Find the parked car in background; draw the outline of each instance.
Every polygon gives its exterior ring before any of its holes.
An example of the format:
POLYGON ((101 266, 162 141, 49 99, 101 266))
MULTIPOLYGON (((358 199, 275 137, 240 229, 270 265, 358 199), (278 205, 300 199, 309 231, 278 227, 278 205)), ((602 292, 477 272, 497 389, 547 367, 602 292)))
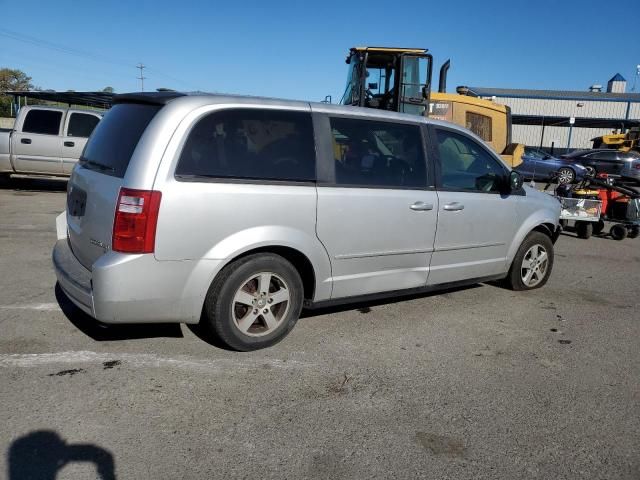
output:
POLYGON ((587 171, 585 167, 579 163, 569 160, 555 157, 537 149, 525 148, 525 152, 522 158, 523 162, 514 169, 521 174, 526 180, 543 181, 551 180, 553 176, 557 179, 558 183, 567 184, 582 180, 587 171))
POLYGON ((13 128, 0 130, 0 176, 8 176, 12 174, 58 176, 69 176, 79 158, 88 138, 104 114, 98 111, 42 106, 25 106, 20 109, 13 128))
POLYGON ((384 295, 431 290, 492 279, 504 279, 513 290, 535 289, 547 283, 553 264, 553 242, 557 240, 560 204, 555 198, 522 185, 522 176, 512 171, 480 138, 455 125, 421 117, 378 110, 271 99, 164 92, 118 96, 91 138, 69 181, 66 213, 58 217, 53 261, 60 287, 79 308, 104 323, 198 322, 232 348, 249 351, 275 344, 293 329, 302 308, 384 295))
POLYGON ((560 156, 565 160, 578 163, 583 165, 592 171, 595 175, 603 173, 617 175, 630 179, 640 181, 640 153, 636 151, 629 151, 625 152, 611 149, 593 149, 591 150, 579 150, 560 156))

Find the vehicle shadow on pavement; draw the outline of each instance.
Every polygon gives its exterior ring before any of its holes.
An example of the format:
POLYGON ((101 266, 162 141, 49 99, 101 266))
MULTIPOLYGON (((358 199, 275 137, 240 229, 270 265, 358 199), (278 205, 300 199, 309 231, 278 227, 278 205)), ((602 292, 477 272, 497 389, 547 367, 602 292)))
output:
POLYGON ((20 192, 64 192, 67 188, 67 178, 49 178, 47 177, 39 178, 13 177, 9 179, 0 179, 0 190, 13 190, 20 195, 20 192))
MULTIPOLYGON (((373 307, 381 305, 393 304, 415 299, 427 298, 434 296, 465 290, 482 287, 482 283, 473 285, 415 294, 399 295, 394 297, 336 305, 311 309, 303 309, 300 316, 300 320, 314 317, 353 310, 356 310, 362 313, 370 313, 373 307)), ((199 324, 187 324, 186 327, 197 337, 201 340, 215 347, 226 350, 235 351, 219 340, 199 324)))
POLYGON ((29 433, 13 441, 7 453, 9 480, 31 479, 54 480, 59 472, 70 463, 89 463, 95 465, 98 478, 105 480, 116 480, 114 457, 112 453, 105 449, 93 444, 73 444, 67 443, 56 432, 49 430, 37 430, 29 433))
POLYGON ((70 322, 80 331, 94 340, 99 341, 112 341, 136 339, 161 338, 183 338, 183 334, 179 323, 140 324, 132 325, 108 325, 100 323, 85 313, 75 306, 62 290, 58 284, 55 285, 55 297, 63 313, 70 322))
POLYGON ((384 298, 344 304, 308 309, 303 309, 300 318, 310 318, 323 315, 348 311, 352 310, 356 310, 362 313, 369 313, 372 307, 393 304, 418 299, 425 299, 434 296, 440 296, 461 291, 483 287, 485 285, 490 285, 490 283, 484 284, 481 283, 464 286, 455 287, 422 293, 408 294, 405 295, 401 294, 388 298, 384 298))

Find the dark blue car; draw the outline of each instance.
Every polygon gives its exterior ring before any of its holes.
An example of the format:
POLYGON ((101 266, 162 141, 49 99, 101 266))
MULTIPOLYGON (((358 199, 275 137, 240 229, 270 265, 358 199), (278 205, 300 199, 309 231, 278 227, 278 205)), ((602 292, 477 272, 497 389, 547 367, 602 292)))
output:
POLYGON ((557 182, 563 184, 571 183, 581 180, 587 172, 587 169, 582 165, 569 160, 554 157, 540 150, 525 148, 525 152, 522 158, 524 162, 514 169, 528 180, 541 181, 550 180, 554 174, 557 174, 557 182))

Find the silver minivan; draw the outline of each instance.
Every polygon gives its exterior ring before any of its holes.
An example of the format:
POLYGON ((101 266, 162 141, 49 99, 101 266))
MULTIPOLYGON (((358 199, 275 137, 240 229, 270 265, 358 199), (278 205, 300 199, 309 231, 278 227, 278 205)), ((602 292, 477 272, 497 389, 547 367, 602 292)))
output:
POLYGON ((199 323, 231 348, 245 351, 269 346, 284 338, 296 323, 302 308, 422 291, 499 279, 517 291, 544 286, 552 269, 560 206, 555 198, 529 188, 478 137, 454 125, 420 117, 359 108, 259 98, 164 92, 120 95, 91 136, 69 182, 66 212, 57 218, 58 239, 52 255, 59 286, 78 307, 102 323, 178 322, 199 323))

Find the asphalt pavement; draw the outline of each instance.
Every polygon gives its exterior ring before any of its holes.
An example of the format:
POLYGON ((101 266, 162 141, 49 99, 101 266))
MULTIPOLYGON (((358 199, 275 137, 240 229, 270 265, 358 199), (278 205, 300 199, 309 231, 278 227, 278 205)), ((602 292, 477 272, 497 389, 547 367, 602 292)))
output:
POLYGON ((34 478, 86 479, 265 478, 588 479, 640 479, 640 239, 619 242, 603 236, 580 241, 570 231, 557 241, 555 269, 547 286, 531 292, 513 292, 490 283, 433 294, 306 313, 286 340, 272 348, 250 353, 233 353, 206 342, 196 329, 180 325, 155 325, 102 328, 74 309, 56 287, 49 254, 55 241, 55 216, 65 208, 65 181, 15 179, 0 188, 0 475, 11 480, 34 478))

